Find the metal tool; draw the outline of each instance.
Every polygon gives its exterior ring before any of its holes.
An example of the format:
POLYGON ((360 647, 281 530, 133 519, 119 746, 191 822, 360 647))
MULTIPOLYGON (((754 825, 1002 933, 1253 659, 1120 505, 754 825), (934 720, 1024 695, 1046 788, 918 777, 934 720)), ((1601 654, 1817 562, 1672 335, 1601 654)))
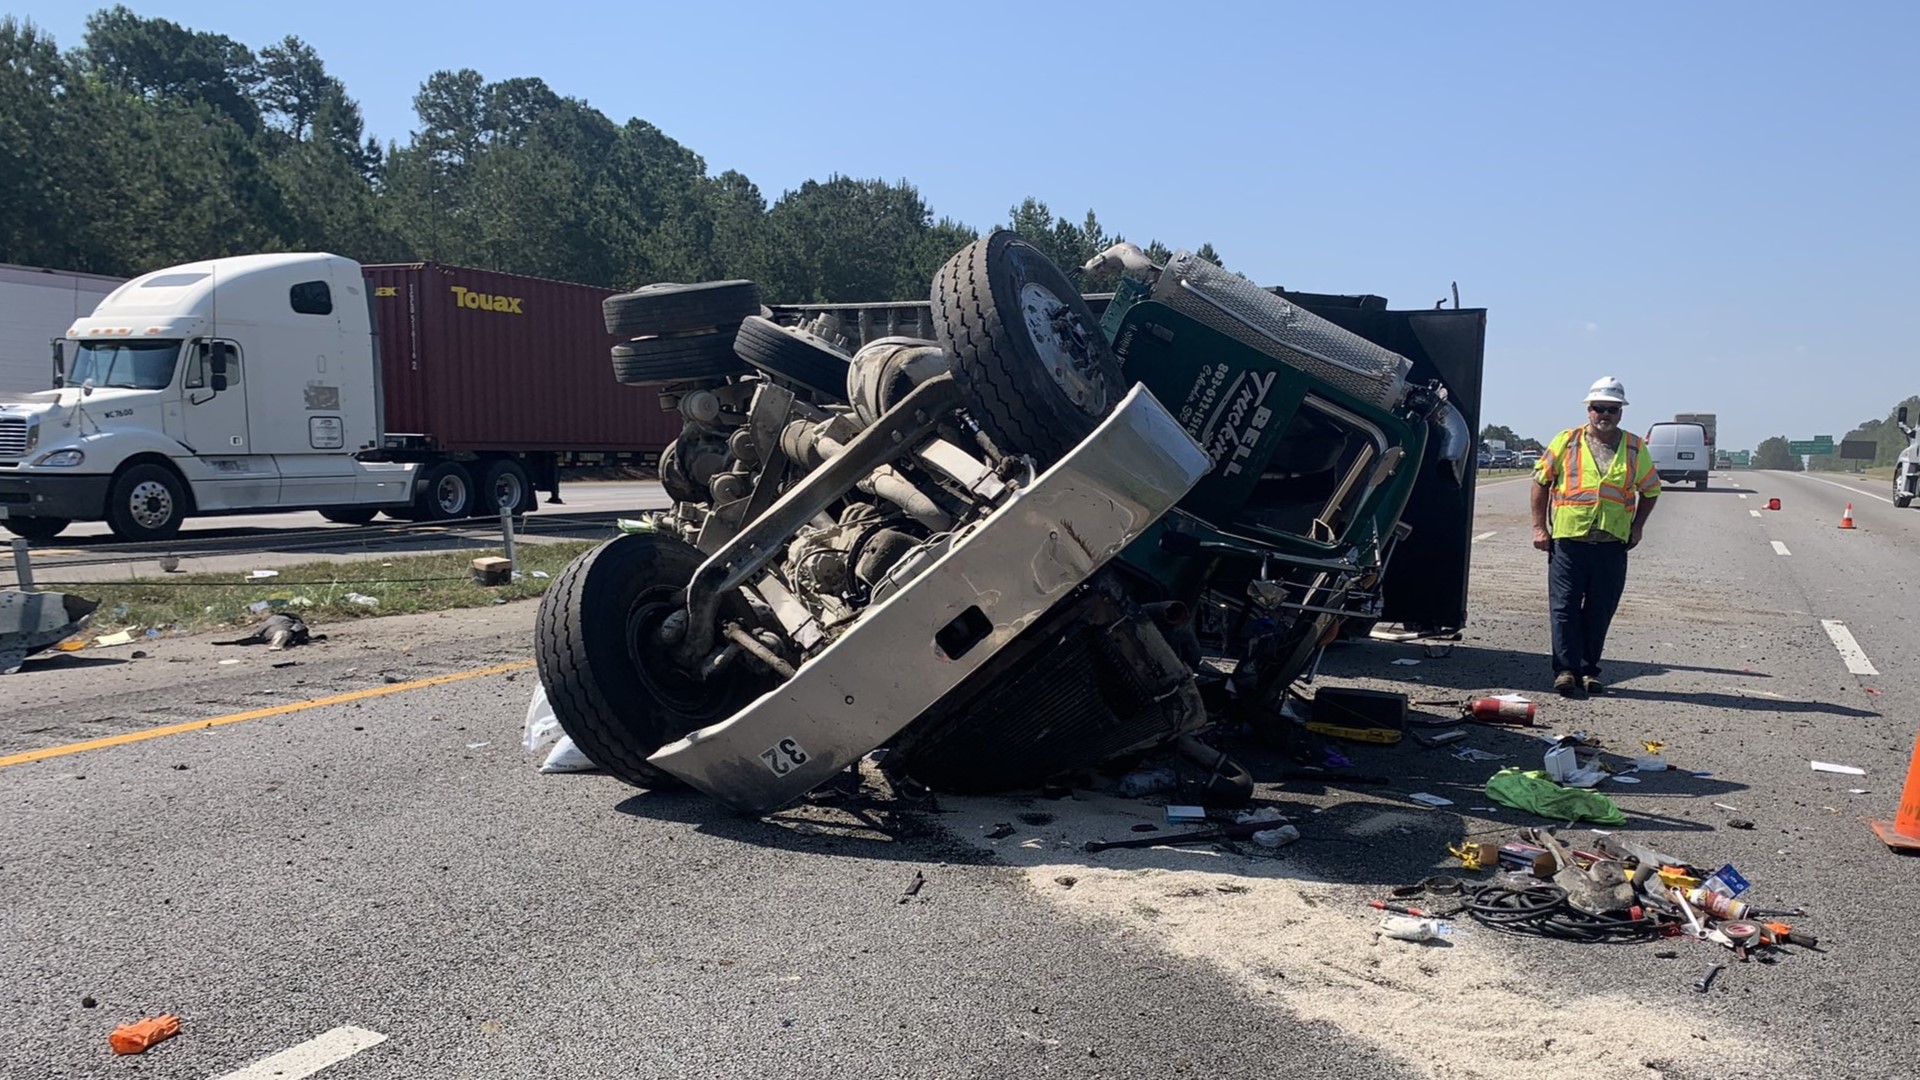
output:
POLYGON ((1716 962, 1710 965, 1703 976, 1694 983, 1696 989, 1702 993, 1708 992, 1711 984, 1718 972, 1725 968, 1724 964, 1716 962))

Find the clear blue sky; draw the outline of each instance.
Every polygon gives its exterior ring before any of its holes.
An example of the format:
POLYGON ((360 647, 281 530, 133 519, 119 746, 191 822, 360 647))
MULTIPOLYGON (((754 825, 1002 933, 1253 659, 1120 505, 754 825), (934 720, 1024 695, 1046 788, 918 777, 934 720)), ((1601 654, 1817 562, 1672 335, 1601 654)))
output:
MULTIPOLYGON (((129 7, 262 47, 294 33, 310 43, 358 101, 378 138, 406 141, 414 91, 433 70, 473 67, 490 80, 532 75, 620 120, 641 116, 703 156, 710 170, 741 169, 769 196, 831 173, 913 181, 937 213, 988 228, 1029 193, 1074 220, 1092 207, 1109 230, 1178 247, 1213 241, 1227 264, 1261 282, 1312 291, 1381 293, 1397 307, 1430 307, 1457 279, 1463 304, 1490 308, 1485 419, 1542 439, 1583 417, 1579 402, 1592 379, 1611 373, 1627 383, 1631 430, 1683 410, 1719 413, 1722 447, 1751 447, 1768 434, 1836 436, 1920 389, 1912 311, 1920 283, 1918 3, 1637 3, 1016 3, 504 2, 268 4, 230 0, 140 0, 129 7)), ((0 10, 32 19, 67 47, 78 44, 89 0, 0 0, 0 10)))

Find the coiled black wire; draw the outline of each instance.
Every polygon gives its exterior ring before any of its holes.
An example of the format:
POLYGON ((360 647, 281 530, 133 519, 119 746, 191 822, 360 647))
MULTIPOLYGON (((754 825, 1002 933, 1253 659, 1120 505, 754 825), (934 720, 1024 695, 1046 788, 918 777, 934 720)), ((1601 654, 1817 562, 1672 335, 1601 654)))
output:
POLYGON ((1609 918, 1584 912, 1571 905, 1564 890, 1548 883, 1517 888, 1496 884, 1477 889, 1464 903, 1464 909, 1475 920, 1490 929, 1509 934, 1541 936, 1581 942, 1628 941, 1646 940, 1658 936, 1658 926, 1652 918, 1609 918))

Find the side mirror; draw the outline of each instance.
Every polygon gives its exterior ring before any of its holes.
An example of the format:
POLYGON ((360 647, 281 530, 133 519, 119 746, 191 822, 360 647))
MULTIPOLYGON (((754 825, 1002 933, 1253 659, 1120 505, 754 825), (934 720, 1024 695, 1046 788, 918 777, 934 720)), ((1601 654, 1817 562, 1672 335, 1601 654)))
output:
POLYGON ((224 349, 216 348, 211 351, 209 357, 210 384, 213 391, 217 393, 225 391, 228 387, 227 370, 227 356, 224 349))
POLYGON ((52 376, 52 386, 55 390, 65 387, 65 373, 64 340, 54 338, 51 342, 52 376))
POLYGON ((1897 422, 1902 425, 1906 424, 1908 417, 1908 411, 1903 404, 1897 411, 1897 422))
POLYGON ((223 392, 228 389, 228 382, 225 374, 217 372, 211 375, 210 384, 212 390, 216 393, 223 392))

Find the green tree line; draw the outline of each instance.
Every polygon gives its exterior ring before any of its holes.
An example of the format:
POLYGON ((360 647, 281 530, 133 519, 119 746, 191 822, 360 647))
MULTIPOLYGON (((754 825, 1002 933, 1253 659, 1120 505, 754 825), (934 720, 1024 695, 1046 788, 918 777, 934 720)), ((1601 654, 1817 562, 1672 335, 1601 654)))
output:
MULTIPOLYGON (((740 171, 709 172, 701 156, 640 118, 619 122, 530 76, 490 82, 475 70, 435 71, 412 100, 419 126, 403 144, 368 138, 359 106, 312 48, 294 36, 259 49, 118 6, 91 14, 80 45, 64 52, 32 23, 0 17, 0 262, 124 276, 202 258, 282 250, 327 250, 365 262, 432 260, 625 289, 652 282, 752 278, 772 302, 848 302, 925 298, 933 271, 978 231, 934 212, 910 182, 831 175, 770 199, 740 171)), ((1070 269, 1123 237, 1108 233, 1092 211, 1074 223, 1031 196, 1010 207, 1006 223, 1070 269)), ((1209 243, 1197 253, 1220 261, 1209 243)))
POLYGON ((1783 436, 1770 437, 1761 443, 1753 458, 1755 468, 1791 471, 1850 471, 1857 467, 1891 467, 1909 441, 1899 428, 1898 415, 1901 409, 1907 410, 1909 426, 1920 425, 1920 396, 1913 396, 1891 407, 1883 418, 1865 420, 1856 425, 1836 442, 1861 441, 1874 443, 1875 454, 1871 460, 1844 459, 1837 455, 1813 455, 1803 458, 1791 453, 1789 437, 1783 436))

